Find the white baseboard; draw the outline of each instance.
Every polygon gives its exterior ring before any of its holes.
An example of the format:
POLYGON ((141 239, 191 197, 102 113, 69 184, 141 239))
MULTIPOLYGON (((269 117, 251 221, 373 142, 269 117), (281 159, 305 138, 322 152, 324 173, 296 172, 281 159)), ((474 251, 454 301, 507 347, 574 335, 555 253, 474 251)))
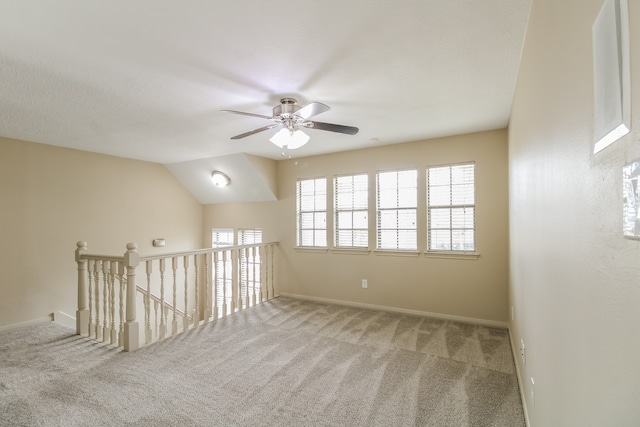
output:
POLYGON ((26 321, 4 326, 0 326, 0 332, 19 328, 38 324, 50 322, 53 320, 51 314, 50 316, 34 319, 26 321))
POLYGON ((280 292, 279 296, 303 300, 339 305, 382 311, 428 317, 465 323, 491 327, 504 329, 508 329, 508 323, 504 322, 459 316, 436 313, 378 305, 338 300, 294 294, 280 292))
POLYGON ((529 427, 531 426, 528 413, 527 402, 525 395, 524 388, 524 384, 520 369, 520 366, 517 361, 520 356, 519 350, 516 346, 516 344, 513 338, 512 331, 510 327, 508 329, 511 346, 512 354, 514 362, 521 398, 525 420, 526 426, 529 427))
POLYGON ((76 329, 76 318, 65 313, 60 311, 56 311, 58 312, 52 313, 53 317, 53 321, 54 321, 63 325, 71 328, 76 329))

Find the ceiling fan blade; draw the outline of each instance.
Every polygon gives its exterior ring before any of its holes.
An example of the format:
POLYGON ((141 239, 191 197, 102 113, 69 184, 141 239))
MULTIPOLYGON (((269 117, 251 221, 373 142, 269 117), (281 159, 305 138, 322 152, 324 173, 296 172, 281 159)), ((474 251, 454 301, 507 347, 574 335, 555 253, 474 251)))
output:
POLYGON ((277 126, 279 126, 279 124, 276 124, 278 123, 266 126, 241 134, 231 137, 231 139, 235 140, 244 138, 254 134, 268 130, 273 128, 277 126))
POLYGON ((236 114, 244 115, 249 116, 263 118, 268 119, 272 119, 272 117, 268 116, 251 113, 243 112, 232 110, 222 110, 220 111, 226 112, 230 112, 236 114))
POLYGON ((330 110, 330 107, 322 103, 316 102, 311 102, 294 113, 296 115, 305 119, 307 119, 311 117, 330 110))
POLYGON ((359 130, 357 127, 347 126, 335 124, 314 121, 310 121, 305 123, 309 128, 321 130, 329 131, 351 135, 357 134, 359 130))

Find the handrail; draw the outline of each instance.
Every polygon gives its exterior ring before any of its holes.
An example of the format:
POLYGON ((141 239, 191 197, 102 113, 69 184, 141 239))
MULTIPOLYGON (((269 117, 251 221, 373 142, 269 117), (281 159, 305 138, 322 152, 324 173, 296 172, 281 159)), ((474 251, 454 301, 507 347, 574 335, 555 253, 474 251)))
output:
POLYGON ((82 254, 80 259, 91 260, 112 261, 119 262, 123 262, 124 258, 123 256, 104 255, 96 254, 82 254))
MULTIPOLYGON (((197 255, 216 252, 220 252, 232 250, 243 249, 253 247, 264 247, 272 245, 278 245, 280 242, 266 242, 260 243, 243 245, 227 246, 215 248, 207 248, 195 250, 164 253, 150 255, 140 256, 138 260, 142 261, 153 260, 165 258, 171 258, 175 257, 197 255)), ((80 259, 91 260, 100 260, 122 262, 125 258, 122 256, 94 254, 88 254, 84 253, 80 255, 80 259)))
POLYGON ((229 251, 248 248, 253 247, 264 247, 274 245, 278 245, 278 242, 268 242, 264 243, 260 243, 244 245, 228 246, 221 247, 215 248, 208 248, 195 250, 191 251, 175 252, 159 254, 140 256, 140 261, 144 261, 160 259, 165 258, 170 258, 182 256, 187 256, 204 254, 209 253, 229 251))
MULTIPOLYGON (((175 307, 168 302, 164 300, 164 306, 168 308, 173 312, 174 311, 179 315, 182 317, 190 317, 182 310, 176 307, 175 307)), ((149 295, 153 301, 157 302, 158 303, 162 303, 162 302, 161 298, 152 293, 149 294, 149 295)), ((147 291, 146 289, 145 289, 141 286, 137 284, 136 283, 136 287, 137 291, 142 293, 146 295, 147 291)))

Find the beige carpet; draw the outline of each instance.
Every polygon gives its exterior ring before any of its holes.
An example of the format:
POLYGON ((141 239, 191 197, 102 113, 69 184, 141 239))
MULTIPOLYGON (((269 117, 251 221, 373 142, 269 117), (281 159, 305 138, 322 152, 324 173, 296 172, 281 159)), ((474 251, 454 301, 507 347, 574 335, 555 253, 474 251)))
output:
POLYGON ((132 353, 124 353, 74 335, 72 330, 54 323, 27 327, 0 333, 0 425, 5 426, 358 426, 492 426, 518 427, 525 425, 507 331, 432 319, 278 298, 132 353))

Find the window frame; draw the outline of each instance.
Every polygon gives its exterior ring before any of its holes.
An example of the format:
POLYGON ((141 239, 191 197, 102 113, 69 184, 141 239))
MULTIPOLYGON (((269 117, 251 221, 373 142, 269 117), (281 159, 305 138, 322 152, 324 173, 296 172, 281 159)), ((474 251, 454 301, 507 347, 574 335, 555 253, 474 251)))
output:
POLYGON ((326 176, 318 176, 320 177, 302 178, 296 179, 296 248, 305 249, 328 249, 328 204, 329 198, 328 181, 326 176), (301 193, 302 189, 302 182, 314 181, 314 192, 313 199, 314 209, 310 210, 302 210, 302 197, 301 193), (320 188, 324 190, 324 209, 318 209, 316 205, 321 200, 317 200, 320 194, 316 192, 319 181, 324 181, 324 185, 320 184, 320 188), (303 244, 302 231, 311 231, 313 237, 311 246, 303 244), (313 216, 313 227, 303 227, 303 217, 310 214, 313 216), (317 214, 324 214, 324 228, 316 227, 317 214), (316 245, 316 239, 319 233, 323 236, 324 244, 316 245))
MULTIPOLYGON (((427 218, 426 227, 426 254, 438 256, 471 256, 477 258, 478 254, 477 249, 477 232, 476 177, 476 161, 468 161, 468 162, 434 165, 426 167, 425 181, 426 185, 426 214, 427 218), (430 200, 431 192, 433 187, 430 182, 430 170, 448 168, 449 170, 449 195, 450 203, 446 204, 432 204, 430 200), (453 168, 472 166, 472 172, 473 182, 471 183, 472 193, 472 203, 453 203, 454 193, 455 186, 464 186, 464 182, 456 183, 452 182, 452 176, 453 168), (472 210, 472 227, 455 227, 453 223, 453 209, 472 210), (459 231, 465 232, 471 229, 472 235, 473 249, 454 249, 454 232, 459 231), (449 230, 449 243, 450 249, 442 248, 436 248, 432 249, 432 230, 438 230, 442 231, 449 230), (449 208, 449 220, 450 226, 446 228, 440 227, 432 227, 433 210, 445 210, 449 208)), ((457 194, 458 197, 464 197, 463 194, 457 194)), ((465 222, 467 213, 464 212, 465 222)))
POLYGON ((370 216, 369 207, 369 172, 357 172, 357 173, 337 175, 333 176, 333 220, 333 248, 339 250, 369 250, 369 220, 370 216), (338 188, 339 181, 344 178, 351 178, 351 186, 350 191, 351 207, 341 207, 339 201, 340 200, 338 188), (356 206, 357 202, 356 192, 361 192, 363 188, 356 188, 354 179, 364 177, 364 187, 365 194, 363 207, 360 205, 356 206), (340 245, 340 240, 339 235, 340 231, 351 232, 351 245, 340 245), (364 227, 356 227, 353 225, 355 213, 364 213, 364 227), (340 227, 340 216, 351 213, 351 227, 340 227), (358 245, 354 244, 356 239, 355 233, 359 231, 364 233, 364 244, 358 245))
POLYGON ((376 235, 375 250, 379 252, 396 253, 408 253, 412 254, 419 253, 418 240, 418 192, 419 190, 418 167, 409 168, 382 170, 376 172, 375 205, 375 213, 376 235), (415 176, 414 196, 415 202, 411 207, 404 206, 400 206, 400 195, 401 189, 397 184, 395 189, 396 193, 397 207, 385 207, 381 208, 381 197, 380 178, 381 174, 392 173, 398 174, 405 172, 413 172, 415 176), (397 244, 395 248, 381 246, 382 234, 383 230, 397 230, 396 238, 397 244), (413 211, 414 226, 411 228, 401 228, 399 225, 401 211, 413 211), (391 212, 396 211, 396 221, 397 226, 394 228, 382 228, 382 216, 383 212, 391 212), (408 231, 412 231, 414 235, 413 239, 414 247, 401 247, 400 242, 401 239, 400 234, 401 230, 408 231))

